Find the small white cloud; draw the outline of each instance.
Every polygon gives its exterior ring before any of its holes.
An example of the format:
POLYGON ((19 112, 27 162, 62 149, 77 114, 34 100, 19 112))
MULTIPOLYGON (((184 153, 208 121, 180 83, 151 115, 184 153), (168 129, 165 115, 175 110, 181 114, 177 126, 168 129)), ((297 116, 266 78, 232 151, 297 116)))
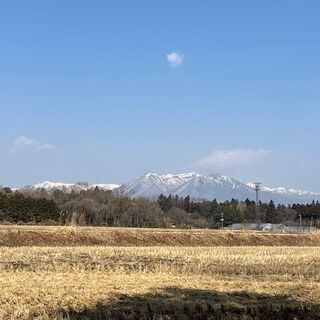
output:
POLYGON ((54 146, 47 143, 41 143, 35 140, 22 136, 20 136, 14 141, 12 146, 10 150, 10 153, 16 153, 27 150, 31 150, 38 151, 54 149, 54 146))
POLYGON ((183 62, 184 58, 184 55, 178 52, 174 51, 166 55, 168 61, 171 67, 176 67, 180 66, 183 62))
POLYGON ((197 165, 204 168, 213 169, 223 169, 236 168, 250 165, 258 162, 262 160, 267 157, 270 153, 270 151, 262 149, 256 149, 258 150, 250 149, 236 149, 232 150, 218 150, 214 151, 208 156, 198 161, 197 165))

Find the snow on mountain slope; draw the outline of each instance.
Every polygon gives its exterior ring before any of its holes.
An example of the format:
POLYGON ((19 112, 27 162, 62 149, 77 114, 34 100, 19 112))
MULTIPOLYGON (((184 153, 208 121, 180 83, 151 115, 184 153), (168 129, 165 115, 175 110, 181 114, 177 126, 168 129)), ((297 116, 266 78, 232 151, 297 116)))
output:
POLYGON ((96 184, 78 183, 72 184, 74 183, 65 183, 48 181, 44 181, 44 182, 36 184, 31 186, 27 186, 26 188, 37 189, 44 189, 48 191, 49 192, 51 192, 55 190, 60 190, 66 192, 79 192, 83 190, 86 190, 93 189, 96 187, 103 190, 113 190, 120 187, 120 185, 116 184, 96 184))
POLYGON ((126 194, 132 197, 147 197, 151 198, 159 196, 161 194, 174 194, 176 189, 185 183, 195 178, 200 175, 193 173, 179 174, 175 175, 171 174, 160 175, 153 173, 147 173, 139 178, 135 179, 124 185, 120 187, 120 190, 126 194))
POLYGON ((175 190, 176 195, 184 197, 188 195, 193 198, 204 199, 211 199, 215 198, 219 201, 229 200, 233 198, 238 199, 248 198, 252 198, 254 191, 250 188, 241 182, 223 175, 214 174, 207 176, 201 176, 199 175, 195 178, 187 182, 175 190))
POLYGON ((196 173, 172 174, 159 175, 154 173, 146 173, 146 174, 125 184, 120 188, 122 192, 132 197, 140 197, 157 198, 161 193, 165 195, 177 195, 181 197, 189 196, 195 199, 213 199, 215 198, 219 201, 229 200, 232 198, 245 199, 254 197, 254 190, 241 182, 223 175, 214 174, 207 176, 201 175, 196 173))
MULTIPOLYGON (((272 188, 264 186, 261 186, 261 191, 266 192, 270 192, 272 193, 286 195, 290 196, 294 196, 312 198, 318 198, 320 197, 320 193, 318 193, 307 191, 291 189, 283 187, 278 187, 272 188)), ((250 182, 245 183, 245 184, 254 189, 254 183, 250 182)))
MULTIPOLYGON (((47 181, 27 187, 34 189, 44 189, 50 192, 58 189, 68 193, 73 192, 79 192, 83 190, 93 189, 97 187, 104 190, 113 190, 132 197, 144 197, 156 199, 161 193, 165 195, 176 195, 183 197, 189 196, 194 199, 204 199, 211 200, 216 199, 220 202, 233 199, 231 198, 242 200, 248 199, 255 200, 255 195, 254 184, 249 182, 242 182, 224 175, 215 174, 207 175, 202 175, 192 172, 191 173, 173 174, 165 174, 161 175, 154 173, 148 173, 123 185, 111 184, 93 184, 79 183, 73 184, 47 181)), ((320 193, 297 190, 281 187, 273 188, 262 186, 259 197, 262 202, 268 202, 272 200, 276 203, 288 204, 299 203, 309 203, 313 200, 320 200, 320 193)))
MULTIPOLYGON (((132 197, 140 197, 157 198, 161 193, 165 195, 177 195, 181 197, 189 196, 195 199, 204 199, 211 200, 216 199, 219 201, 229 200, 233 198, 241 200, 250 199, 255 201, 255 192, 253 183, 245 183, 224 175, 214 174, 206 176, 195 173, 175 174, 170 174, 160 175, 153 173, 146 173, 146 174, 120 187, 121 192, 132 197)), ((307 203, 313 200, 320 200, 320 194, 304 191, 282 188, 284 187, 275 188, 261 187, 260 198, 264 203, 272 200, 276 203, 281 203, 285 204, 294 203, 307 203)))

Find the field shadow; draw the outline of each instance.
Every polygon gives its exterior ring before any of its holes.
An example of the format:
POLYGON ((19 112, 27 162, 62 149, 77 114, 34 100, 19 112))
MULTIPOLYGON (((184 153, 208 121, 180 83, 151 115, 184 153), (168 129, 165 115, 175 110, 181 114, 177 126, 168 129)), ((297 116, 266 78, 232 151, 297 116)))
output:
POLYGON ((178 320, 237 319, 261 319, 265 320, 280 319, 288 320, 305 319, 320 319, 320 304, 303 304, 288 297, 284 296, 271 296, 245 292, 227 293, 223 293, 211 290, 185 289, 173 287, 168 287, 160 293, 150 293, 143 295, 118 295, 114 300, 98 304, 94 307, 90 309, 85 309, 80 312, 75 310, 60 311, 64 319, 92 319, 103 320, 107 319, 122 320, 167 320, 171 319, 178 320))

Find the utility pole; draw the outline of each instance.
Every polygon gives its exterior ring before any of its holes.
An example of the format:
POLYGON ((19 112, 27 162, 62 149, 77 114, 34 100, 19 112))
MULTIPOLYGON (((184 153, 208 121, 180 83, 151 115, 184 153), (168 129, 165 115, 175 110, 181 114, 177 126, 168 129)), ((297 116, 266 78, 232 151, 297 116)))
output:
POLYGON ((300 213, 299 215, 300 229, 300 233, 302 230, 302 216, 300 213))
POLYGON ((255 211, 256 219, 259 220, 260 220, 260 211, 259 213, 260 209, 259 196, 259 192, 261 189, 261 182, 255 182, 254 184, 255 188, 254 189, 256 192, 256 200, 255 211))
POLYGON ((224 228, 224 214, 225 213, 221 212, 221 220, 220 218, 222 229, 224 228))

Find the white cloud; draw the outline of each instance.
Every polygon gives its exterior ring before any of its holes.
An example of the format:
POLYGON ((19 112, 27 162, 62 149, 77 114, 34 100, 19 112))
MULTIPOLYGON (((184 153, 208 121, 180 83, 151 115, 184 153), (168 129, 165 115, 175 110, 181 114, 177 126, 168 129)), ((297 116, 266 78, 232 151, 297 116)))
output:
POLYGON ((12 146, 10 150, 10 153, 16 153, 27 150, 39 151, 46 150, 54 149, 54 146, 47 143, 41 143, 35 140, 22 136, 20 136, 14 141, 12 146))
POLYGON ((180 66, 183 62, 184 58, 184 55, 178 52, 174 51, 166 55, 168 61, 171 67, 176 67, 180 66))
POLYGON ((232 150, 218 150, 214 151, 208 156, 198 161, 197 165, 204 168, 213 169, 229 169, 242 167, 254 164, 266 158, 270 153, 270 151, 262 149, 256 149, 258 150, 250 149, 236 149, 232 150))

